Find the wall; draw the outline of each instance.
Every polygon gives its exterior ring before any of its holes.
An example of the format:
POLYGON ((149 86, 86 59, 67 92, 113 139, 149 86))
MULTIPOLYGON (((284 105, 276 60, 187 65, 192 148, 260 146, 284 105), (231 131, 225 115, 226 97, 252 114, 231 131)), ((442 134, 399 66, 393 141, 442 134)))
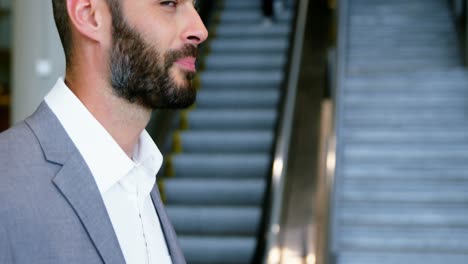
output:
POLYGON ((59 76, 63 76, 65 67, 65 61, 63 51, 53 19, 51 0, 14 0, 12 3, 13 27, 12 48, 13 52, 12 97, 11 115, 13 124, 23 119, 31 114, 37 107, 43 99, 46 94, 54 84, 59 76))

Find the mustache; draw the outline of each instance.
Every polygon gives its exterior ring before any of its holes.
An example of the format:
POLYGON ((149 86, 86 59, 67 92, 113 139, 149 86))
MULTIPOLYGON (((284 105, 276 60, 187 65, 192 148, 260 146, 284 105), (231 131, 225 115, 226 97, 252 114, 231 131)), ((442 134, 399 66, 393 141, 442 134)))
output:
POLYGON ((192 45, 188 44, 181 48, 182 49, 176 50, 168 51, 165 59, 166 63, 165 64, 166 68, 170 68, 176 61, 182 58, 188 57, 192 57, 197 58, 198 56, 198 48, 192 45))

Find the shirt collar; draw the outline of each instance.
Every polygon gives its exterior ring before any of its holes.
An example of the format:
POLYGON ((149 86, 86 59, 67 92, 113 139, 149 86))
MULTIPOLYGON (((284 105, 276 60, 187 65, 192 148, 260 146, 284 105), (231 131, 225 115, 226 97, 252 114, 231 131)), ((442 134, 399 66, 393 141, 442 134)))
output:
POLYGON ((45 97, 45 101, 49 107, 56 116, 75 145, 85 161, 94 177, 101 194, 103 194, 127 175, 130 171, 136 167, 142 167, 149 177, 153 178, 153 186, 156 175, 162 164, 162 155, 157 147, 147 132, 143 131, 135 148, 133 159, 130 159, 104 127, 100 124, 75 95, 66 85, 61 77, 52 89, 45 97))

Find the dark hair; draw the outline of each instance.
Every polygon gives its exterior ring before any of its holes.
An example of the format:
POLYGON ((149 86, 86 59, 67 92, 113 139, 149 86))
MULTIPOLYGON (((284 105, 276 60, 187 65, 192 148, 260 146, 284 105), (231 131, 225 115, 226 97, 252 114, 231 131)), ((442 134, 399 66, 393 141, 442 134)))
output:
POLYGON ((52 0, 53 8, 53 12, 56 26, 61 40, 65 55, 67 66, 69 65, 71 57, 72 45, 71 27, 71 23, 68 15, 67 8, 66 0, 52 0))
MULTIPOLYGON (((67 7, 66 0, 52 0, 53 9, 53 13, 55 21, 56 26, 61 40, 65 55, 66 63, 67 66, 70 66, 72 54, 72 50, 73 44, 71 30, 71 22, 67 11, 67 7)), ((107 3, 111 11, 112 16, 112 20, 117 19, 115 16, 116 14, 120 14, 120 8, 119 1, 115 0, 106 0, 107 3)))

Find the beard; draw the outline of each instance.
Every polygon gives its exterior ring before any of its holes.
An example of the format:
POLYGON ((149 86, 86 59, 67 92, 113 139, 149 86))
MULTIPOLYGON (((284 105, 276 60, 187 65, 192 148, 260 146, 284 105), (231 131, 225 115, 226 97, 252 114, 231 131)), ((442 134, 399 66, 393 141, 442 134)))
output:
POLYGON ((176 109, 185 108, 193 104, 196 98, 196 89, 192 86, 191 81, 195 76, 195 72, 183 71, 183 82, 178 84, 171 75, 170 71, 178 59, 186 57, 197 57, 197 48, 192 45, 187 45, 178 50, 171 50, 162 55, 155 47, 147 43, 141 35, 121 18, 113 16, 113 38, 112 49, 110 52, 110 80, 114 93, 118 96, 148 109, 176 109))

